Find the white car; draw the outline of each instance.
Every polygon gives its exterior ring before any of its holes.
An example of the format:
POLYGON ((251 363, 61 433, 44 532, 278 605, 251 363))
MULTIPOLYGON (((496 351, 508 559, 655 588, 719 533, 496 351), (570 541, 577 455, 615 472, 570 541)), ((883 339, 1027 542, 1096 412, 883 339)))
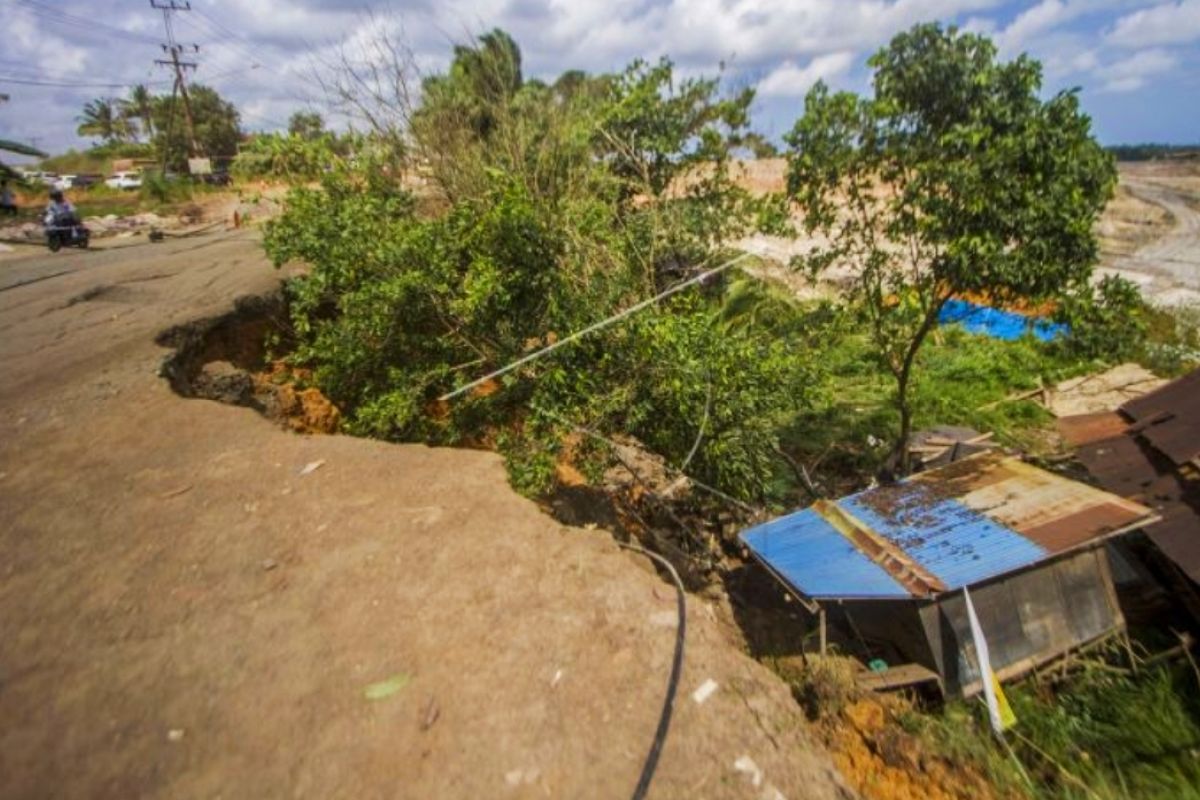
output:
POLYGON ((74 181, 77 176, 72 174, 60 175, 51 185, 54 188, 62 191, 66 191, 74 187, 74 181))
POLYGON ((142 183, 140 175, 134 172, 117 172, 107 178, 105 181, 106 186, 116 189, 136 189, 141 187, 142 183))

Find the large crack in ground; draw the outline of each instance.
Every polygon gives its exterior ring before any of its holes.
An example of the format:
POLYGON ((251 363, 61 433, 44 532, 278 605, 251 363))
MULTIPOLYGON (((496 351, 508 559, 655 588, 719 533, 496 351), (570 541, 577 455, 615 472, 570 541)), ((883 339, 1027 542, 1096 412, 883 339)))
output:
POLYGON ((200 398, 251 408, 284 427, 300 433, 335 433, 341 420, 339 410, 316 388, 303 386, 294 380, 297 376, 267 350, 269 341, 284 351, 290 348, 291 336, 286 306, 279 292, 269 295, 237 298, 231 312, 173 327, 159 334, 155 342, 174 351, 163 361, 160 372, 178 395, 190 398, 200 398))
MULTIPOLYGON (((606 529, 621 542, 636 541, 671 560, 690 591, 727 594, 749 651, 760 658, 802 652, 812 625, 797 605, 784 597, 776 584, 745 559, 729 533, 745 522, 727 513, 692 509, 644 485, 657 457, 645 450, 633 455, 639 460, 636 479, 610 477, 600 486, 581 480, 560 480, 554 492, 537 500, 545 512, 565 525, 606 529)), ((171 350, 159 371, 178 395, 250 408, 287 430, 308 434, 340 433, 340 411, 311 383, 311 373, 287 366, 284 356, 295 346, 283 292, 269 294, 239 297, 230 312, 171 327, 155 337, 158 344, 171 350)), ((674 481, 663 474, 663 486, 674 481)))
MULTIPOLYGON (((782 591, 776 581, 727 544, 716 547, 716 558, 697 558, 692 546, 699 537, 720 538, 722 528, 736 523, 732 517, 701 519, 703 512, 689 512, 640 485, 636 492, 623 491, 608 481, 599 486, 569 479, 538 503, 551 517, 570 526, 603 528, 619 541, 635 541, 667 558, 676 567, 690 592, 728 610, 730 643, 769 668, 792 687, 793 697, 835 754, 835 761, 854 785, 863 788, 882 772, 906 786, 894 795, 900 798, 923 796, 930 784, 987 797, 986 785, 972 770, 956 771, 935 757, 916 758, 922 751, 912 738, 888 722, 890 703, 853 690, 847 661, 813 656, 817 645, 816 620, 782 591), (898 764, 878 742, 903 741, 908 757, 898 764), (837 703, 824 696, 826 683, 837 688, 837 703), (851 724, 842 722, 838 706, 848 704, 851 724), (853 721, 854 714, 872 716, 868 727, 853 721), (837 679, 819 677, 831 670, 840 671, 837 679), (815 667, 817 678, 797 678, 815 667)), ((159 345, 170 349, 159 371, 178 395, 251 408, 283 428, 300 433, 339 433, 339 411, 314 387, 301 388, 312 378, 306 371, 285 366, 284 356, 295 344, 282 291, 267 295, 240 297, 230 312, 172 327, 155 337, 159 345)), ((848 652, 854 644, 830 627, 830 642, 837 651, 848 652)), ((642 461, 639 472, 654 466, 642 461)))

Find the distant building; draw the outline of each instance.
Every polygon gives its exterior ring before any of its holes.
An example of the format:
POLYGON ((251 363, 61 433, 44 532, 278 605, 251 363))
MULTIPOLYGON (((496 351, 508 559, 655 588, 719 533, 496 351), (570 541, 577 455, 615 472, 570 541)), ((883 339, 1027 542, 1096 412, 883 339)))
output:
POLYGON ((980 690, 980 674, 961 589, 968 587, 990 650, 992 668, 1001 680, 1014 677, 1123 628, 1104 544, 1108 539, 1141 528, 1157 518, 1144 506, 1029 465, 1017 458, 990 451, 933 469, 896 484, 876 487, 834 502, 826 501, 745 531, 739 537, 756 559, 805 604, 845 632, 851 645, 878 668, 885 663, 896 670, 898 684, 911 674, 935 676, 945 692, 969 695, 980 690))

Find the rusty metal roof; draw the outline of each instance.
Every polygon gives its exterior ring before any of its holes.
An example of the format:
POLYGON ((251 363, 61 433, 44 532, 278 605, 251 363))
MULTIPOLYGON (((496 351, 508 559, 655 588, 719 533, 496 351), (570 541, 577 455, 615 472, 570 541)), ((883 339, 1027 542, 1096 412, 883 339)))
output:
POLYGON ((1091 442, 1114 437, 1123 434, 1129 426, 1129 421, 1116 411, 1102 411, 1090 413, 1059 417, 1056 421, 1057 428, 1067 444, 1076 447, 1091 442))
POLYGON ((1186 464, 1200 457, 1200 368, 1191 373, 1156 390, 1123 405, 1120 410, 1134 422, 1143 437, 1155 448, 1170 458, 1176 466, 1186 464))
POLYGON ((1000 453, 984 453, 917 475, 903 482, 874 488, 833 502, 826 502, 742 532, 741 539, 759 560, 800 593, 815 598, 885 598, 928 597, 1023 568, 1060 553, 1141 526, 1156 518, 1150 509, 1095 488, 1061 477, 1000 453))
POLYGON ((1104 489, 1152 507, 1162 520, 1146 527, 1146 535, 1191 578, 1200 583, 1200 479, 1195 475, 1200 465, 1200 369, 1184 377, 1123 405, 1119 415, 1087 415, 1059 418, 1059 428, 1066 440, 1076 446, 1079 460, 1104 489))
POLYGON ((1106 489, 1149 506, 1162 516, 1161 521, 1147 526, 1144 533, 1193 580, 1200 582, 1200 480, 1190 479, 1177 469, 1170 459, 1145 441, 1141 441, 1134 435, 1123 435, 1084 444, 1078 448, 1077 455, 1092 476, 1106 489))

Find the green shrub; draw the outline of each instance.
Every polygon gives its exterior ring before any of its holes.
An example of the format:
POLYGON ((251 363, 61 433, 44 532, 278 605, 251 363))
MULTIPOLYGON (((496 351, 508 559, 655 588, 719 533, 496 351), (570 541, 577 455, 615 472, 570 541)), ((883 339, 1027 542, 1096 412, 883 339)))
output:
POLYGON ((304 136, 297 134, 258 134, 243 147, 231 165, 231 171, 234 176, 244 179, 269 177, 294 182, 302 182, 314 180, 331 167, 335 158, 348 146, 348 139, 344 141, 329 133, 323 133, 317 136, 304 136))
POLYGON ((1143 355, 1138 359, 1157 374, 1168 377, 1177 377, 1200 366, 1200 309, 1192 307, 1159 308, 1151 306, 1146 309, 1147 332, 1143 355))
POLYGON ((1117 362, 1131 358, 1141 351, 1145 341, 1147 308, 1136 285, 1121 277, 1108 275, 1095 286, 1088 285, 1065 294, 1055 315, 1056 320, 1070 326, 1070 333, 1061 341, 1065 353, 1082 358, 1117 362))
POLYGON ((141 178, 142 182, 139 191, 140 198, 144 201, 161 204, 190 200, 194 192, 193 187, 189 181, 176 178, 168 178, 157 171, 148 170, 143 172, 141 178))

